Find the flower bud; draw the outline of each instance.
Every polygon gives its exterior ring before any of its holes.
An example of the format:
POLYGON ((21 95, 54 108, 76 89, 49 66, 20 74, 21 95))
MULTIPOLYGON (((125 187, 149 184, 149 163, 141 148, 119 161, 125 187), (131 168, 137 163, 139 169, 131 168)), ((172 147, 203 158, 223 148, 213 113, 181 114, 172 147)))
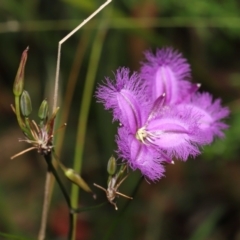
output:
POLYGON ((41 120, 45 120, 48 116, 48 102, 45 100, 43 100, 40 106, 38 113, 38 115, 41 120))
POLYGON ((22 93, 20 100, 20 106, 21 112, 24 117, 28 117, 31 114, 32 110, 31 100, 30 96, 28 92, 24 90, 22 93))
POLYGON ((88 185, 79 174, 78 174, 72 169, 66 169, 68 170, 64 171, 65 176, 71 181, 75 184, 77 185, 87 192, 93 193, 92 192, 92 191, 88 185))
POLYGON ((23 51, 19 66, 15 79, 13 87, 13 92, 15 96, 20 96, 22 94, 24 86, 24 76, 25 66, 27 59, 27 53, 29 48, 28 47, 23 51))
POLYGON ((107 172, 108 170, 109 175, 111 175, 115 174, 117 166, 116 164, 116 160, 112 155, 108 161, 107 168, 107 172))

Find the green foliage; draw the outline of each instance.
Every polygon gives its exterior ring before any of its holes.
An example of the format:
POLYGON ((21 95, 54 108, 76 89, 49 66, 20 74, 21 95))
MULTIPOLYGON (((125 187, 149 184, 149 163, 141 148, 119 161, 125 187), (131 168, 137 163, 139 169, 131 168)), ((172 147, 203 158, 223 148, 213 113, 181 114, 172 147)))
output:
POLYGON ((235 161, 237 160, 240 153, 239 139, 240 133, 240 112, 238 109, 236 112, 232 112, 231 117, 231 121, 230 119, 228 123, 230 127, 229 128, 226 132, 226 134, 225 138, 221 140, 217 140, 210 146, 205 147, 204 150, 204 155, 206 159, 214 159, 218 161, 235 161))
POLYGON ((2 233, 0 231, 0 236, 7 240, 7 239, 14 240, 32 240, 34 239, 24 238, 26 237, 21 237, 10 234, 2 233))
POLYGON ((191 240, 204 240, 210 238, 212 233, 213 233, 215 228, 216 228, 218 222, 222 216, 224 212, 222 208, 223 207, 216 207, 206 218, 194 232, 190 238, 188 239, 191 240))
POLYGON ((72 7, 77 7, 80 11, 87 12, 89 12, 91 14, 97 7, 96 1, 91 0, 87 1, 83 0, 61 0, 67 4, 74 6, 72 7))
POLYGON ((166 0, 160 1, 156 0, 156 2, 164 11, 162 12, 168 12, 174 14, 174 16, 195 17, 235 17, 239 16, 239 12, 238 10, 239 6, 238 2, 234 0, 226 1, 216 1, 200 0, 202 1, 194 0, 185 0, 181 1, 173 0, 166 0))

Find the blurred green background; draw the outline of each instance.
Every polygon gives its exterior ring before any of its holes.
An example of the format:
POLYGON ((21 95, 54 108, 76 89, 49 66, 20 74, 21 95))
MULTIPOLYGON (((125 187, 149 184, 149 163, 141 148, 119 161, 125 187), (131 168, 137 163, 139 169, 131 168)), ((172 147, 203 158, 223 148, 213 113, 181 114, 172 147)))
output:
MULTIPOLYGON (((202 148, 203 154, 195 159, 189 159, 186 163, 178 162, 173 165, 166 166, 166 176, 157 183, 148 183, 144 180, 139 183, 140 176, 138 172, 133 172, 120 188, 120 192, 135 197, 132 201, 118 198, 119 212, 115 211, 112 205, 106 205, 95 210, 79 214, 78 219, 77 240, 100 239, 133 240, 207 240, 240 239, 240 163, 239 159, 240 121, 240 2, 236 0, 181 0, 115 0, 62 46, 59 98, 58 104, 61 108, 58 122, 59 126, 64 123, 64 114, 69 111, 66 128, 57 133, 56 140, 65 134, 60 156, 63 163, 69 167, 73 166, 79 111, 87 74, 93 74, 95 86, 107 76, 114 77, 113 72, 120 66, 129 67, 133 70, 138 70, 145 50, 171 46, 183 53, 192 66, 193 82, 202 83, 201 91, 210 91, 214 96, 222 98, 223 104, 231 108, 231 114, 227 122, 230 126, 224 140, 216 140, 214 145, 202 148), (68 107, 67 103, 71 96, 73 100, 68 107), (69 91, 72 86, 74 91, 69 91)), ((40 224, 46 168, 45 160, 34 151, 25 154, 14 160, 10 160, 11 156, 30 146, 17 140, 23 137, 10 106, 14 102, 12 87, 22 51, 29 45, 30 49, 25 75, 25 88, 31 95, 34 112, 33 118, 37 116, 38 107, 45 97, 52 103, 58 43, 61 39, 99 6, 104 2, 97 0, 21 0, 17 1, 0 0, 0 187, 0 231, 36 240, 40 224)), ((82 175, 91 187, 94 182, 105 187, 107 179, 106 164, 116 147, 114 142, 117 124, 112 124, 111 113, 104 111, 103 106, 92 97, 84 147, 82 175)), ((68 224, 67 208, 59 188, 55 185, 49 216, 46 240, 66 239, 68 224)), ((81 191, 79 205, 84 207, 96 205, 106 200, 105 194, 98 189, 94 189, 98 196, 97 200, 93 200, 91 195, 81 191)), ((66 181, 66 185, 70 192, 70 184, 66 181)))

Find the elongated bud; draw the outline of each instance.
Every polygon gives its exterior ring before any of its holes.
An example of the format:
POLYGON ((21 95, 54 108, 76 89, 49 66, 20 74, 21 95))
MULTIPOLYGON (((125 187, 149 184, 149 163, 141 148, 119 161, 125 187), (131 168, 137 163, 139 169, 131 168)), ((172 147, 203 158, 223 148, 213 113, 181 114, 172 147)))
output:
POLYGON ((28 47, 23 51, 19 66, 15 79, 13 87, 13 92, 15 96, 20 96, 22 94, 24 86, 24 76, 25 66, 27 59, 27 53, 29 48, 28 47))
POLYGON ((48 102, 45 100, 43 100, 40 106, 38 113, 38 115, 41 120, 45 120, 48 116, 48 102))
POLYGON ((93 193, 92 192, 92 191, 88 185, 79 174, 78 174, 72 169, 66 169, 68 170, 64 171, 65 176, 71 181, 80 187, 87 192, 93 193))
POLYGON ((112 155, 108 161, 107 168, 107 172, 108 170, 109 175, 111 175, 115 174, 117 166, 116 161, 116 160, 112 155))
POLYGON ((31 113, 32 111, 32 107, 31 100, 30 96, 28 92, 24 90, 22 93, 20 100, 20 106, 21 112, 24 117, 28 117, 31 113))

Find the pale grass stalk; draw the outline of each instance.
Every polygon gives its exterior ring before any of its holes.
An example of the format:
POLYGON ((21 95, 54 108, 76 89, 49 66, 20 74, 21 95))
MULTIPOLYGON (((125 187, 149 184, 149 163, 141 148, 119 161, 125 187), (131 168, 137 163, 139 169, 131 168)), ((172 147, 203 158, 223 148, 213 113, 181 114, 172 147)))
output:
MULTIPOLYGON (((69 113, 72 100, 77 81, 85 52, 86 52, 89 41, 90 34, 87 31, 87 33, 83 35, 81 39, 79 41, 76 51, 75 56, 67 83, 64 99, 62 102, 62 112, 60 116, 58 117, 60 118, 59 122, 64 123, 66 123, 68 120, 69 113)), ((56 149, 55 149, 59 156, 61 155, 61 151, 65 133, 65 130, 64 130, 60 132, 59 131, 57 139, 55 141, 56 149)))
MULTIPOLYGON (((86 19, 73 30, 62 39, 59 41, 58 46, 57 63, 56 68, 55 85, 54 90, 53 105, 52 112, 54 112, 57 106, 58 93, 59 83, 60 62, 61 58, 61 48, 62 44, 66 41, 73 35, 97 14, 109 4, 112 0, 108 0, 103 4, 86 19)), ((45 185, 44 198, 43 209, 41 223, 40 229, 38 237, 38 240, 44 240, 45 238, 45 234, 47 219, 49 206, 52 194, 52 191, 54 183, 54 179, 52 174, 48 170, 46 177, 45 185)))
MULTIPOLYGON (((73 94, 76 84, 79 73, 79 71, 83 58, 86 49, 87 41, 89 36, 84 36, 79 42, 76 52, 74 62, 71 69, 69 78, 67 82, 66 94, 65 95, 62 108, 63 110, 62 116, 60 116, 61 122, 67 122, 68 117, 73 94)), ((49 204, 50 200, 47 199, 51 199, 51 195, 54 184, 54 179, 51 173, 47 172, 46 176, 45 189, 45 198, 42 215, 41 226, 39 233, 38 240, 44 240, 45 236, 46 228, 46 223, 48 214, 49 204), (51 184, 50 188, 46 187, 50 185, 51 184)), ((56 140, 56 152, 60 155, 61 155, 60 151, 61 151, 62 146, 65 133, 64 129, 62 132, 58 134, 58 138, 56 140)))
POLYGON ((44 197, 43 206, 41 221, 40 229, 39 232, 38 236, 38 240, 44 240, 45 238, 46 228, 48 215, 48 211, 53 187, 54 183, 53 179, 54 180, 53 176, 51 172, 47 171, 45 183, 44 197))
POLYGON ((61 40, 59 41, 58 46, 57 64, 56 68, 55 85, 54 95, 53 102, 53 112, 57 105, 57 98, 58 94, 59 78, 60 67, 61 53, 61 48, 62 44, 66 41, 73 35, 89 21, 96 15, 112 1, 113 0, 108 0, 103 4, 94 12, 86 19, 73 30, 68 34, 61 40))

